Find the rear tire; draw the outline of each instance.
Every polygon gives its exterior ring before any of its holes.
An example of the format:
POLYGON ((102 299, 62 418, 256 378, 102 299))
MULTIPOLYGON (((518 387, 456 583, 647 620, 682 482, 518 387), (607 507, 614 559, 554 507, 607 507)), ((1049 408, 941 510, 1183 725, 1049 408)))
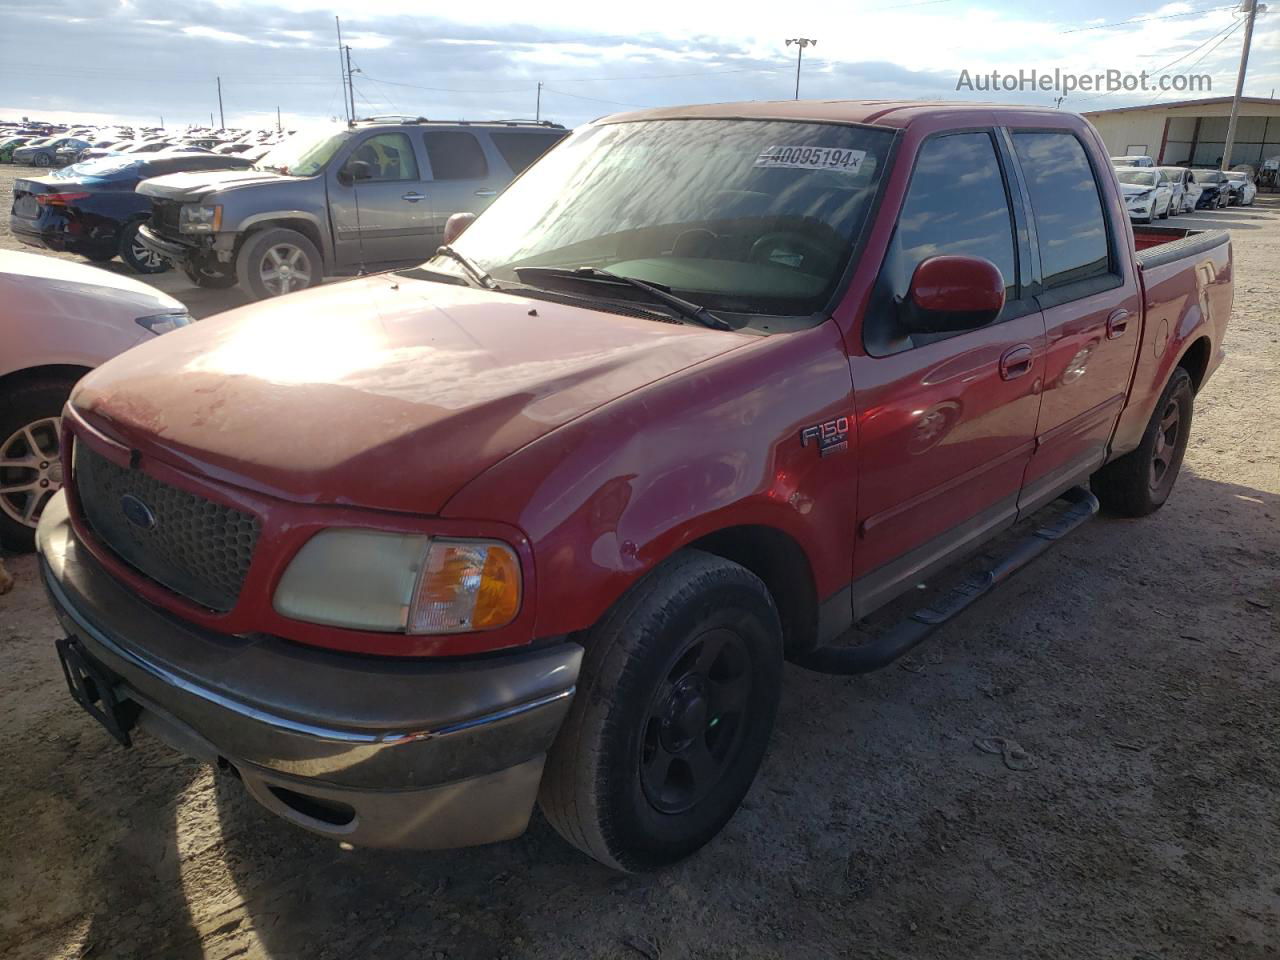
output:
POLYGON ((0 393, 0 528, 0 544, 11 551, 28 552, 33 549, 35 524, 48 501, 61 486, 62 478, 59 460, 57 424, 75 381, 70 378, 20 382, 0 393))
POLYGON ((777 611, 765 585, 743 566, 700 551, 687 550, 665 562, 634 587, 591 631, 576 696, 547 760, 538 801, 548 820, 568 842, 605 865, 627 872, 661 867, 687 857, 712 839, 734 814, 755 777, 766 748, 780 696, 782 633, 777 611))
POLYGON ((1091 487, 1104 508, 1115 514, 1131 517, 1147 516, 1164 504, 1173 489, 1186 449, 1193 415, 1194 391, 1190 376, 1184 368, 1177 367, 1156 405, 1140 444, 1136 449, 1105 465, 1092 476, 1091 487))
POLYGON ((122 261, 139 274, 150 275, 168 271, 171 265, 168 261, 144 247, 138 238, 139 231, 143 221, 135 221, 125 226, 121 232, 119 242, 119 253, 122 261))

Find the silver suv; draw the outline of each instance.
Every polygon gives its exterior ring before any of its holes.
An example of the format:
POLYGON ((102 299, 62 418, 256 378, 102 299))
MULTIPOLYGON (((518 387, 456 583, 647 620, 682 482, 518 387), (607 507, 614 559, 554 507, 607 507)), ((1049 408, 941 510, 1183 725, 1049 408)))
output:
POLYGON ((561 126, 543 122, 437 122, 419 118, 378 118, 302 132, 277 146, 248 170, 174 174, 143 181, 136 190, 152 199, 152 219, 138 234, 143 244, 181 268, 198 286, 220 288, 240 284, 255 300, 312 287, 326 277, 423 261, 435 253, 450 215, 461 212, 479 213, 508 183, 568 132, 561 126))

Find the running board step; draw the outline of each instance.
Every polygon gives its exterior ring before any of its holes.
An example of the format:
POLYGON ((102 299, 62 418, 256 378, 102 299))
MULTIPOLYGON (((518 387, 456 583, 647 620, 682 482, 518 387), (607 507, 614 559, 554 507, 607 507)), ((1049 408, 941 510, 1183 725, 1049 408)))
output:
POLYGON ((1069 508, 1058 514, 1049 522, 1013 545, 1006 555, 990 568, 960 583, 923 608, 919 609, 869 642, 852 646, 825 646, 812 651, 793 655, 788 659, 802 667, 819 672, 840 675, 860 674, 882 668, 907 653, 930 636, 933 632, 999 586, 1070 533, 1095 516, 1099 508, 1099 501, 1086 486, 1077 486, 1063 493, 1058 499, 1070 503, 1069 508))

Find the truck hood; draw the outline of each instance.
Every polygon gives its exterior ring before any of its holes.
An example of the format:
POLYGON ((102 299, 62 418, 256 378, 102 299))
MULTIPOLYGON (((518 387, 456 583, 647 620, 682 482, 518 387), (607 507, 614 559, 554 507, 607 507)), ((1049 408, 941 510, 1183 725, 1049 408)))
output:
POLYGON ((215 480, 295 502, 340 504, 425 514, 437 514, 452 495, 480 472, 548 432, 632 390, 753 341, 751 336, 641 319, 383 273, 233 310, 149 342, 101 366, 81 381, 70 401, 89 425, 140 452, 215 480))
POLYGON ((144 180, 136 187, 136 192, 148 196, 184 202, 199 200, 214 192, 267 182, 298 182, 299 178, 286 176, 271 172, 246 169, 238 170, 194 171, 171 174, 144 180))

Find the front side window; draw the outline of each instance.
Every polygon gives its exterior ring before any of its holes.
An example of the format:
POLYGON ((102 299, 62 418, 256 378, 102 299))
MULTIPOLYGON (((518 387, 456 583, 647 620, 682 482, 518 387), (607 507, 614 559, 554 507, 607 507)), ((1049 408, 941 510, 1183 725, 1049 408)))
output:
POLYGON ((482 179, 488 175, 488 166, 481 146, 473 134, 461 131, 429 131, 424 133, 424 141, 432 169, 432 177, 434 181, 453 180, 482 179))
MULTIPOLYGON (((754 316, 787 316, 806 324, 828 304, 855 250, 892 141, 891 131, 849 125, 763 120, 689 119, 592 125, 570 136, 533 166, 492 204, 454 245, 500 281, 517 282, 523 267, 596 268, 661 286, 711 309, 754 316)), ((438 258, 431 267, 457 272, 447 261, 438 258)), ((760 320, 757 330, 778 328, 760 320)))
POLYGON ((407 135, 400 133, 385 133, 370 137, 361 143, 352 154, 350 160, 364 162, 369 168, 369 182, 417 181, 419 177, 418 167, 412 144, 407 135))
MULTIPOLYGON (((1013 141, 1029 194, 1037 232, 1044 283, 1047 290, 1111 274, 1110 246, 1107 227, 1097 183, 1083 145, 1073 134, 1066 132, 1014 132, 1013 141)), ((1147 170, 1140 175, 1150 179, 1136 182, 1155 186, 1155 174, 1147 170)))

